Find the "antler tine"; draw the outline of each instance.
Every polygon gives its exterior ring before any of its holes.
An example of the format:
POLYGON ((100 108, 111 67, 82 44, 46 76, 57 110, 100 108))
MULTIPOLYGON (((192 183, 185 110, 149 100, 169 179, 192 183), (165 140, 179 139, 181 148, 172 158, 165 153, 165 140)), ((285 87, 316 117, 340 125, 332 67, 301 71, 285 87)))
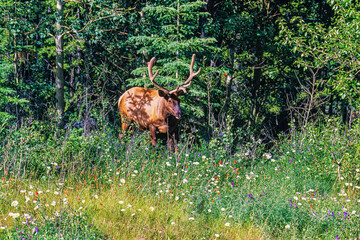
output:
POLYGON ((158 69, 154 75, 152 73, 152 69, 155 59, 155 57, 153 57, 150 61, 149 63, 148 61, 148 69, 149 77, 151 81, 154 85, 156 87, 160 90, 166 93, 167 94, 169 94, 169 91, 155 82, 154 80, 155 78, 159 72, 159 71, 158 69))
POLYGON ((191 82, 193 78, 194 77, 200 73, 201 69, 201 68, 196 72, 194 74, 193 69, 193 68, 195 61, 195 54, 193 54, 192 57, 192 59, 190 67, 190 73, 188 78, 182 85, 171 91, 170 92, 169 94, 172 94, 181 90, 185 93, 187 92, 185 88, 189 86, 190 86, 191 82))

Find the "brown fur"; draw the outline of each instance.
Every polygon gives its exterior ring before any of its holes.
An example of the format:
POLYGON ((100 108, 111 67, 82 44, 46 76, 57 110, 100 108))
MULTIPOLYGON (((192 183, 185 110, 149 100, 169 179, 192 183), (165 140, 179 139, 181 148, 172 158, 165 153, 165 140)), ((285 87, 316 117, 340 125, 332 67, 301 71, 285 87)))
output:
MULTIPOLYGON (((149 129, 153 146, 156 146, 156 132, 165 133, 172 137, 178 121, 181 116, 181 112, 179 104, 179 100, 176 93, 169 96, 160 90, 137 87, 135 87, 126 91, 119 99, 118 106, 121 117, 122 127, 120 135, 120 139, 123 132, 127 130, 131 122, 135 122, 141 130, 149 129)), ((170 148, 173 143, 170 137, 169 142, 170 148)))

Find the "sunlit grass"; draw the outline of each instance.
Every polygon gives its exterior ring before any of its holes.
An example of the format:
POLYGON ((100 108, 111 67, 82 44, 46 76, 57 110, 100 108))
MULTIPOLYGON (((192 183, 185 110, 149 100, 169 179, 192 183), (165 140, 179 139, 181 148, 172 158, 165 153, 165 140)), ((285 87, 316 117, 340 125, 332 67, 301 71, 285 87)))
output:
MULTIPOLYGON (((69 239, 85 237, 89 239, 152 239, 156 238, 185 239, 203 238, 208 239, 278 239, 319 238, 326 239, 359 237, 360 189, 359 179, 360 173, 356 152, 359 145, 355 133, 351 133, 352 142, 347 142, 340 132, 310 130, 306 136, 294 133, 272 151, 258 156, 255 160, 242 154, 224 155, 220 145, 211 147, 205 144, 199 147, 179 143, 179 152, 175 154, 162 149, 152 149, 145 135, 130 136, 126 141, 120 142, 108 131, 99 132, 87 138, 73 134, 62 140, 60 144, 55 142, 44 145, 33 143, 36 147, 16 146, 18 139, 9 144, 15 148, 13 157, 27 156, 26 165, 20 165, 9 156, 1 168, 2 176, 0 183, 0 236, 12 239, 24 236, 42 239, 50 239, 61 236, 69 239), (44 154, 35 155, 33 149, 44 154)), ((240 148, 236 153, 247 152, 240 148)))

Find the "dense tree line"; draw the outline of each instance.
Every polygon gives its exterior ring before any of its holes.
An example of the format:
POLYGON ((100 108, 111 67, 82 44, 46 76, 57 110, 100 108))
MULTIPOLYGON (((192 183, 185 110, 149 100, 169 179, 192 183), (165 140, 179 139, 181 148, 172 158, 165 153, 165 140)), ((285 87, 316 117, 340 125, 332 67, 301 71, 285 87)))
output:
POLYGON ((181 131, 196 131, 198 136, 208 140, 231 128, 237 140, 254 141, 274 138, 280 132, 295 126, 303 129, 310 121, 322 121, 329 116, 340 117, 345 124, 351 124, 359 104, 360 72, 359 44, 360 6, 358 1, 340 0, 318 1, 286 1, 264 0, 255 1, 205 0, 201 1, 181 0, 128 1, 98 0, 16 1, 0 0, 0 131, 10 126, 18 128, 34 121, 46 121, 62 129, 65 123, 95 117, 99 124, 120 124, 115 103, 122 92, 133 86, 152 87, 146 73, 146 63, 155 55, 160 70, 158 82, 165 86, 176 87, 187 77, 192 54, 197 53, 197 67, 202 67, 202 72, 193 82, 187 96, 181 100, 184 113, 181 131))

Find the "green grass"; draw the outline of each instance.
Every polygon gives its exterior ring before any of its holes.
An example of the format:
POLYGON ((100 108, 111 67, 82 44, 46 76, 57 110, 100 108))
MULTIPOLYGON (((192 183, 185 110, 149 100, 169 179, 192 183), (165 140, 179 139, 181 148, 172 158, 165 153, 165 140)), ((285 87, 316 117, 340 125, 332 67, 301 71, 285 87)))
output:
POLYGON ((163 148, 153 149, 149 144, 148 134, 131 134, 121 143, 109 129, 96 132, 86 138, 76 131, 66 134, 60 140, 51 135, 45 137, 34 128, 22 129, 22 136, 15 132, 7 140, 1 159, 0 202, 0 238, 21 239, 25 236, 40 239, 58 238, 59 234, 66 239, 169 239, 296 239, 307 238, 312 239, 359 238, 360 231, 359 216, 359 164, 358 157, 359 141, 357 129, 343 131, 334 123, 318 128, 312 127, 304 134, 293 131, 277 143, 271 152, 272 156, 260 154, 254 158, 241 153, 248 151, 239 145, 234 155, 224 153, 221 138, 216 140, 218 144, 201 143, 200 147, 181 142, 176 155, 163 148), (20 213, 13 217, 8 213, 20 213), (14 201, 18 202, 17 206, 12 206, 14 201))

